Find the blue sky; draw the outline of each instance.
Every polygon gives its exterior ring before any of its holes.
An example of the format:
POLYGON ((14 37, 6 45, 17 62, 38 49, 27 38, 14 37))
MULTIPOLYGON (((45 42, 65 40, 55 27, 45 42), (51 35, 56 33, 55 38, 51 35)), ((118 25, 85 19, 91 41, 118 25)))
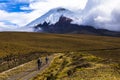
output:
POLYGON ((120 10, 119 3, 120 5, 120 0, 0 0, 0 31, 6 29, 6 28, 11 29, 12 27, 12 29, 25 26, 26 25, 37 18, 41 16, 47 12, 51 9, 58 7, 63 7, 71 10, 74 11, 78 12, 82 10, 82 15, 81 13, 82 18, 81 19, 86 26, 86 24, 96 26, 98 28, 103 28, 111 30, 120 31, 120 19, 117 17, 120 17, 120 10), (92 20, 92 24, 91 22, 92 20))
MULTIPOLYGON (((27 10, 20 9, 23 7, 29 7, 30 4, 27 2, 21 2, 14 0, 0 0, 1 7, 0 8, 2 10, 4 10, 8 12, 31 12, 32 10, 31 9, 27 10)), ((24 1, 25 0, 23 0, 23 1, 24 1)))

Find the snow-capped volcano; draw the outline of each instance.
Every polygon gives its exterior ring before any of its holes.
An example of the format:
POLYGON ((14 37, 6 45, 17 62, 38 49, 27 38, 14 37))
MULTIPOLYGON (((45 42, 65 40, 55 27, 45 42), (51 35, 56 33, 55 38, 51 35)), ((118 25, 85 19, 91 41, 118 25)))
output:
POLYGON ((73 12, 67 9, 61 8, 57 8, 53 9, 47 12, 47 13, 33 21, 24 27, 26 31, 26 28, 35 31, 33 32, 38 32, 53 33, 73 33, 88 34, 100 35, 113 36, 119 36, 120 34, 120 32, 116 32, 103 29, 97 29, 93 26, 89 25, 83 25, 81 24, 82 22, 80 14, 79 14, 75 12, 73 12))
POLYGON ((53 24, 54 24, 59 21, 59 20, 61 16, 66 16, 64 17, 72 19, 72 22, 70 23, 76 24, 80 24, 81 20, 76 13, 73 12, 67 9, 63 8, 55 8, 51 10, 47 12, 47 13, 33 21, 27 25, 25 26, 29 27, 33 27, 38 25, 39 24, 43 24, 45 22, 49 23, 50 25, 53 24))

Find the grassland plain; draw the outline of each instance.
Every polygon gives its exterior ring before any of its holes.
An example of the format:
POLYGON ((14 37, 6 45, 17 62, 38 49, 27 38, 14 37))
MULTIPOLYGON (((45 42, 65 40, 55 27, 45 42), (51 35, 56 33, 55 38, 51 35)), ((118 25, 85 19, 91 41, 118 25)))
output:
MULTIPOLYGON (((88 53, 108 59, 112 60, 110 61, 115 61, 119 63, 120 63, 120 57, 119 59, 120 53, 120 39, 119 37, 115 37, 97 36, 90 35, 76 34, 56 34, 38 33, 34 33, 16 32, 1 32, 0 35, 0 66, 2 66, 3 62, 7 61, 6 60, 6 57, 13 55, 18 59, 19 58, 15 56, 21 56, 20 59, 23 58, 27 59, 29 57, 27 56, 34 55, 36 53, 49 53, 66 52, 88 52, 88 53)), ((31 60, 30 58, 28 61, 31 60)), ((20 61, 19 59, 18 61, 20 61)))

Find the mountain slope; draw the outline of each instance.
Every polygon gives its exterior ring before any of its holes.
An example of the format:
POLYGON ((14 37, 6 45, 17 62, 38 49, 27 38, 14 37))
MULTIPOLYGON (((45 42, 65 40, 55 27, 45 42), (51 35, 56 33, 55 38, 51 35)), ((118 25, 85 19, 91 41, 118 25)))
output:
POLYGON ((52 24, 45 22, 42 24, 40 24, 34 27, 35 28, 34 31, 37 32, 41 32, 41 30, 38 29, 42 29, 42 33, 43 32, 48 33, 57 33, 61 34, 70 33, 85 34, 99 35, 106 36, 115 36, 119 37, 120 35, 120 33, 119 32, 115 32, 103 29, 96 29, 92 26, 85 25, 71 24, 71 23, 73 20, 69 18, 67 18, 63 16, 61 16, 58 22, 54 24, 52 24))
POLYGON ((119 36, 120 34, 120 32, 116 32, 103 29, 97 29, 93 27, 95 26, 85 25, 81 25, 81 21, 80 14, 79 15, 76 13, 66 9, 62 8, 57 8, 53 9, 49 11, 45 14, 39 18, 30 23, 31 24, 26 25, 26 27, 31 28, 32 28, 34 32, 38 32, 53 33, 73 33, 88 34, 100 35, 109 36, 119 36))
POLYGON ((79 18, 77 14, 67 9, 61 8, 55 8, 51 10, 47 12, 47 13, 33 21, 27 25, 25 26, 29 27, 33 27, 39 24, 44 24, 42 23, 46 22, 50 24, 54 24, 59 21, 59 20, 61 16, 65 16, 72 19, 74 21, 71 23, 75 23, 79 22, 79 18))

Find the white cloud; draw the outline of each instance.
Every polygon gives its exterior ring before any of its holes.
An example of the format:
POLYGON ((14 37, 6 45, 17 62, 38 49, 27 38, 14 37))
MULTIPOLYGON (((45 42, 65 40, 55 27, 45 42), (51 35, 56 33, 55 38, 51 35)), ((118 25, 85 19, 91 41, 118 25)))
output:
POLYGON ((85 13, 82 13, 83 19, 83 24, 87 25, 91 25, 96 27, 97 28, 102 28, 111 30, 120 31, 120 19, 117 18, 120 17, 120 7, 119 9, 120 0, 88 0, 87 4, 84 10, 82 11, 85 13), (117 9, 116 11, 114 10, 117 9))
POLYGON ((20 9, 23 10, 30 10, 31 8, 25 6, 21 6, 20 9))
MULTIPOLYGON (((26 10, 33 9, 33 11, 29 13, 21 12, 8 13, 8 12, 1 10, 0 11, 0 15, 2 15, 0 19, 0 21, 8 21, 12 23, 13 24, 17 24, 19 26, 23 26, 27 24, 35 19, 39 17, 45 13, 49 10, 56 7, 62 7, 72 10, 80 10, 81 8, 82 12, 80 12, 80 14, 82 17, 82 22, 83 22, 82 24, 95 26, 97 28, 103 28, 107 29, 120 31, 120 22, 119 24, 120 20, 119 18, 120 16, 120 7, 119 9, 120 0, 15 0, 15 1, 24 3, 28 3, 31 4, 27 7, 24 6, 20 8, 23 10, 26 10), (87 3, 86 7, 85 8, 86 1, 87 3)), ((4 24, 0 24, 0 26, 4 26, 5 27, 9 25, 4 24)), ((4 3, 3 5, 5 6, 4 3)), ((12 28, 11 24, 10 25, 12 28)), ((0 6, 2 6, 1 4, 0 6)))
POLYGON ((7 24, 4 22, 0 22, 0 31, 7 31, 13 29, 10 27, 13 27, 13 25, 7 24), (5 28, 5 26, 6 26, 6 27, 5 28))
MULTIPOLYGON (((21 12, 17 13, 18 12, 11 13, 5 12, 7 11, 0 10, 0 15, 2 15, 0 19, 0 21, 7 21, 11 23, 12 24, 17 24, 18 26, 22 26, 26 24, 29 20, 30 19, 26 13, 21 12)), ((14 27, 16 27, 15 25, 14 27)), ((0 26, 1 26, 1 25, 0 24, 0 26)), ((6 27, 7 27, 7 26, 6 25, 6 27)))
POLYGON ((46 9, 48 10, 52 8, 58 7, 62 7, 72 9, 83 9, 85 6, 87 0, 70 0, 72 1, 68 0, 55 0, 57 1, 53 0, 43 0, 45 1, 41 0, 39 0, 36 2, 31 3, 30 7, 34 9, 40 9, 38 10, 43 9, 47 10, 46 9))

